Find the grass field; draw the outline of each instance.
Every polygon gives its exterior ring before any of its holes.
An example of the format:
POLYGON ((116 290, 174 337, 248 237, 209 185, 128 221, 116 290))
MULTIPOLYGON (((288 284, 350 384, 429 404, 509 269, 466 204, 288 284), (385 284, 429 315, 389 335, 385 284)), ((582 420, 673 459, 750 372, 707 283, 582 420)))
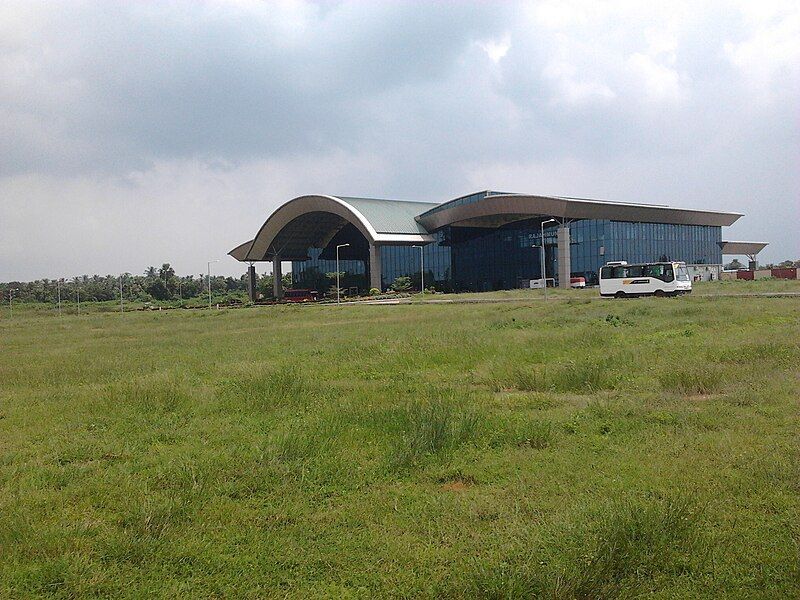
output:
MULTIPOLYGON (((217 597, 664 598, 795 598, 800 596, 800 459, 800 299, 713 297, 590 301, 596 290, 545 303, 533 293, 506 304, 288 307, 70 315, 26 307, 0 315, 0 597, 217 597)), ((711 294, 736 288, 719 283, 703 286, 711 294)), ((769 290, 770 282, 747 282, 748 291, 769 290)), ((783 291, 800 291, 798 283, 781 284, 783 291)))

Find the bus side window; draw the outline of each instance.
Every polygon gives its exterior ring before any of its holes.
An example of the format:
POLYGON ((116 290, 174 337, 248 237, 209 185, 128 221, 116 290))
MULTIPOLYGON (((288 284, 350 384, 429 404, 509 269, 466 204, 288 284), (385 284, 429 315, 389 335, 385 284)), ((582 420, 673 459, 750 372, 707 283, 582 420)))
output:
POLYGON ((664 279, 664 265, 652 264, 654 265, 646 265, 644 272, 644 276, 661 279, 664 279))
POLYGON ((664 275, 663 280, 666 282, 671 282, 674 280, 674 276, 673 269, 672 265, 666 265, 664 268, 664 275))
POLYGON ((628 267, 628 271, 627 276, 630 277, 643 277, 643 266, 639 265, 637 266, 632 266, 628 267))
POLYGON ((607 279, 611 278, 612 274, 612 270, 611 267, 605 266, 601 268, 601 278, 603 279, 607 279))
POLYGON ((612 278, 623 278, 627 277, 627 273, 628 271, 627 267, 623 266, 617 266, 613 268, 612 274, 612 278))

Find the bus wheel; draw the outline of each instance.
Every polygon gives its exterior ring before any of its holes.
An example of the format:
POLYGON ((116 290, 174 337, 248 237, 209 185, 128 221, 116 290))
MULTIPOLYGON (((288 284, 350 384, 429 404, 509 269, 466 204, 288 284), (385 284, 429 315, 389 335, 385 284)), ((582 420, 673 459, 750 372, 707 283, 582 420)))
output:
POLYGON ((616 299, 617 298, 625 298, 626 296, 625 292, 619 291, 615 294, 616 299))
POLYGON ((665 295, 664 291, 659 289, 660 290, 656 290, 654 293, 655 296, 660 298, 665 296, 665 295))

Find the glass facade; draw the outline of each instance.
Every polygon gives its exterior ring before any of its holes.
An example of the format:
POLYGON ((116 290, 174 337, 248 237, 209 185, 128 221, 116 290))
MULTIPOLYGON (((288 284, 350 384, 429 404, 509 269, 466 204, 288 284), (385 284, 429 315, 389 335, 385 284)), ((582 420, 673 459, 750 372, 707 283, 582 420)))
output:
MULTIPOLYGON (((495 228, 459 227, 447 226, 434 233, 437 241, 424 247, 425 285, 444 291, 483 291, 527 287, 528 280, 540 278, 540 219, 530 219, 495 228)), ((623 260, 632 263, 674 260, 694 264, 721 264, 722 258, 720 246, 721 226, 711 226, 640 223, 604 220, 581 220, 570 223, 571 275, 585 277, 589 284, 597 284, 599 268, 607 262, 623 260)), ((347 273, 342 287, 358 287, 364 291, 368 285, 368 246, 361 233, 343 230, 343 236, 335 238, 324 250, 309 248, 309 260, 292 262, 293 281, 296 287, 321 287, 310 283, 324 279, 324 273, 336 271, 331 248, 342 239, 348 239, 352 245, 341 253, 340 269, 347 273)), ((420 259, 419 248, 407 246, 381 246, 383 288, 387 288, 399 276, 410 276, 415 289, 419 289, 420 259)), ((548 224, 545 228, 545 269, 548 277, 556 277, 558 272, 556 225, 548 224)), ((458 200, 477 201, 480 194, 458 200)))
MULTIPOLYGON (((541 246, 540 220, 519 222, 499 228, 445 227, 447 241, 451 247, 453 258, 453 289, 458 290, 481 291, 527 287, 528 280, 540 278, 541 246)), ((548 276, 553 277, 553 264, 556 245, 556 229, 546 227, 544 231, 545 266, 548 276)))
POLYGON ((626 261, 630 263, 651 262, 669 260, 683 261, 689 264, 721 264, 722 256, 719 244, 721 240, 721 226, 680 225, 657 223, 638 223, 602 220, 584 220, 570 223, 571 249, 571 271, 574 276, 585 276, 588 282, 596 282, 600 266, 609 261, 626 261))
MULTIPOLYGON (((293 287, 298 288, 316 290, 324 293, 331 284, 331 279, 327 277, 327 273, 336 273, 336 260, 319 258, 323 253, 323 249, 309 248, 309 259, 305 261, 292 261, 292 277, 293 287)), ((339 269, 343 274, 340 278, 341 287, 345 289, 356 287, 363 291, 367 287, 368 277, 367 269, 368 259, 342 259, 342 254, 340 253, 339 269)))
POLYGON ((326 275, 336 272, 336 246, 343 244, 347 245, 339 249, 339 268, 343 275, 339 278, 342 288, 347 289, 355 287, 362 291, 368 289, 369 243, 353 224, 348 224, 337 232, 324 248, 309 247, 307 251, 308 259, 303 261, 292 261, 292 279, 293 287, 326 292, 334 280, 326 275))
MULTIPOLYGON (((381 246, 382 280, 385 289, 398 277, 405 276, 411 277, 413 289, 420 289, 420 248, 411 246, 381 246)), ((442 230, 433 234, 436 238, 436 242, 424 246, 423 253, 425 276, 425 288, 435 287, 439 291, 452 291, 452 255, 450 247, 444 244, 444 234, 442 230)))

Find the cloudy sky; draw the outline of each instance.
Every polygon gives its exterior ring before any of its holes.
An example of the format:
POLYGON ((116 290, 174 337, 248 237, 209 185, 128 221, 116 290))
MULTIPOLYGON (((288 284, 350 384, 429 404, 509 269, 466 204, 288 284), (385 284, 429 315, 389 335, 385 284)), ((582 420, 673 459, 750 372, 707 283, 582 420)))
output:
POLYGON ((724 233, 725 238, 770 241, 762 260, 800 258, 800 10, 798 2, 648 2, 634 1, 456 2, 291 1, 275 2, 5 2, 0 5, 0 281, 94 273, 142 272, 148 265, 170 261, 180 273, 203 273, 208 259, 219 258, 218 272, 238 274, 244 270, 225 253, 252 236, 274 207, 300 194, 319 193, 440 201, 484 188, 739 211, 748 215, 724 233))

